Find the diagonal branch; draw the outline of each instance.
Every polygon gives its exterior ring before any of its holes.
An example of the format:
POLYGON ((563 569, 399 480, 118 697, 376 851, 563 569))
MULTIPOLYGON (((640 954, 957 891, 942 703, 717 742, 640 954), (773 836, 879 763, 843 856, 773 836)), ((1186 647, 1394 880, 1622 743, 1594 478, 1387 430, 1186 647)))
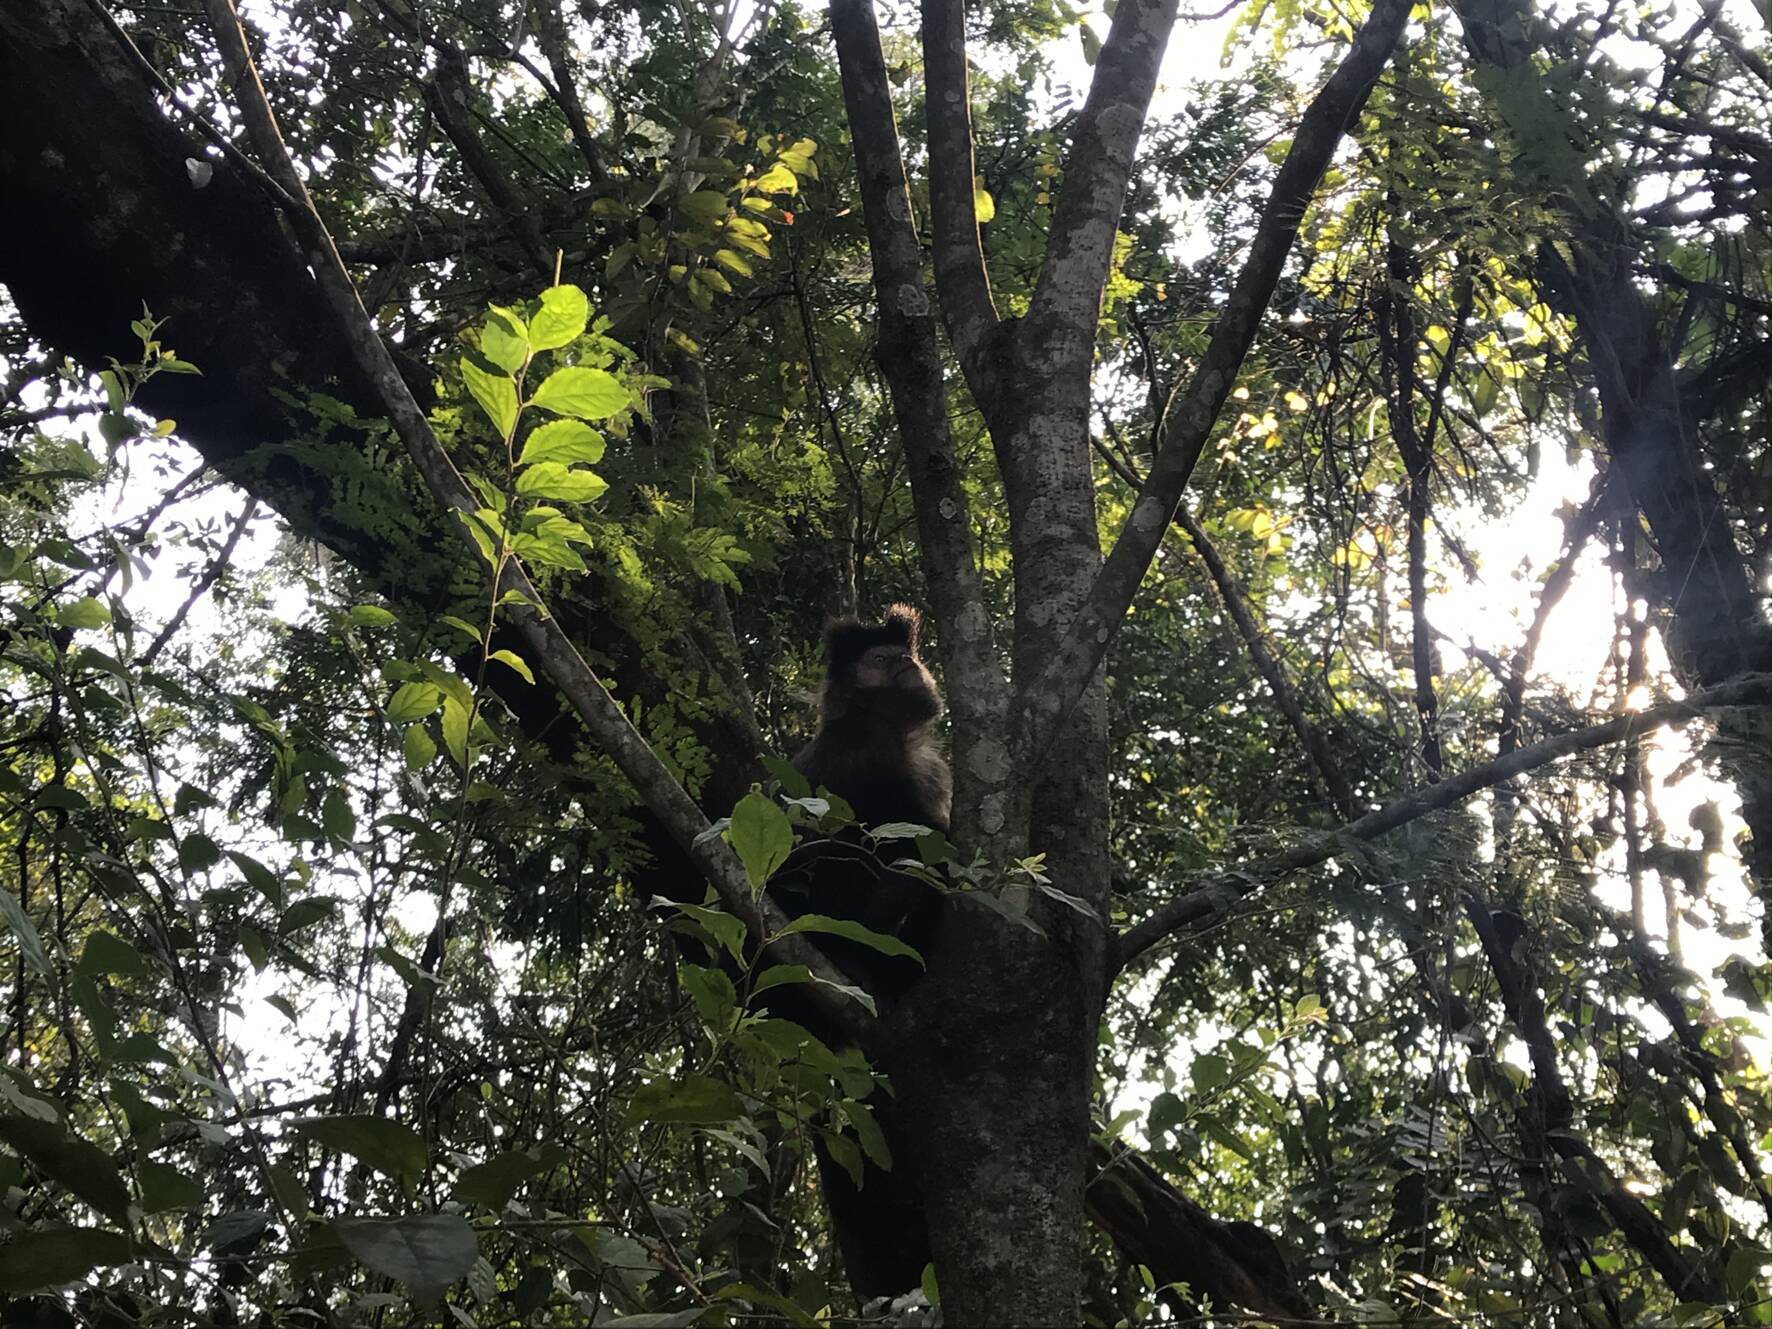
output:
POLYGON ((159 654, 178 632, 191 611, 230 565, 235 549, 258 510, 257 499, 249 499, 220 548, 193 586, 191 591, 149 646, 133 664, 137 670, 150 668, 159 654))
POLYGON ((1202 359, 1178 404, 1160 423, 1157 453, 1132 511, 1063 642, 1019 698, 1012 718, 1011 741, 1023 761, 1041 758, 1098 667, 1162 539, 1195 464, 1230 391, 1282 271, 1305 210, 1345 130, 1361 108, 1399 40, 1410 7, 1407 0, 1378 0, 1346 57, 1304 113, 1292 145, 1278 173, 1245 262, 1202 359))
POLYGON ((975 153, 970 117, 970 102, 964 0, 922 0, 922 25, 929 145, 929 168, 935 274, 948 332, 977 396, 983 382, 977 368, 980 352, 998 322, 981 245, 975 202, 976 180, 975 153))
POLYGON ((1426 814, 1455 805, 1502 782, 1576 754, 1699 717, 1708 711, 1765 703, 1772 698, 1772 674, 1748 675, 1591 726, 1555 735, 1418 790, 1333 831, 1311 836, 1292 848, 1225 873, 1162 906, 1118 937, 1117 957, 1120 967, 1171 935, 1197 930, 1226 913, 1238 900, 1277 879, 1336 857, 1357 842, 1371 841, 1426 814))
MULTIPOLYGON (((371 380, 411 460, 440 510, 460 517, 453 525, 464 544, 473 545, 467 518, 479 503, 436 437, 371 320, 285 146, 253 62, 232 0, 205 0, 208 14, 247 128, 261 160, 282 188, 301 205, 290 216, 323 294, 363 373, 371 380)), ((557 618, 533 608, 543 601, 519 561, 512 559, 491 594, 497 602, 514 590, 523 600, 510 606, 510 617, 541 668, 636 790, 643 805, 657 818, 759 945, 788 921, 767 895, 754 895, 746 873, 728 844, 708 832, 706 817, 656 755, 566 635, 557 618)), ((771 943, 785 959, 808 966, 822 981, 840 981, 841 976, 803 937, 790 935, 771 943)), ((868 1027, 853 1007, 818 983, 808 992, 844 1030, 865 1043, 868 1027)))

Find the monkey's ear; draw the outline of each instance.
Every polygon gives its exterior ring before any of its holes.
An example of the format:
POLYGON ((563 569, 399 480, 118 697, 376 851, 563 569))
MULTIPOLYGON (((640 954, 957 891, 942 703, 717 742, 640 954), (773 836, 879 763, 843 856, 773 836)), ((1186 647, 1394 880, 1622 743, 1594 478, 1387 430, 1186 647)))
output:
POLYGON ((883 625, 895 638, 903 641, 913 654, 917 653, 921 624, 921 614, 914 606, 898 602, 888 609, 883 625))
POLYGON ((835 619, 828 622, 824 630, 827 672, 832 677, 856 662, 873 642, 873 631, 853 619, 835 619))

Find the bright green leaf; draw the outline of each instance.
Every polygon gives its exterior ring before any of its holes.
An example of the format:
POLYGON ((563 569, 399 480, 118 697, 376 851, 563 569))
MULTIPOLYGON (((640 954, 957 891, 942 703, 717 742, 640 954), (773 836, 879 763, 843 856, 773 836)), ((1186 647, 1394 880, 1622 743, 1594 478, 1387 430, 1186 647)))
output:
POLYGON ((601 496, 608 488, 607 482, 593 472, 571 469, 559 462, 547 461, 530 466, 519 474, 516 484, 516 492, 525 497, 566 502, 590 502, 601 496))
POLYGON ((629 394, 613 376, 603 369, 577 366, 557 370, 542 382, 532 399, 533 404, 558 414, 586 420, 603 420, 618 414, 629 406, 629 394))
POLYGON ((541 295, 541 308, 530 322, 528 330, 529 341, 535 351, 550 350, 569 344, 583 334, 589 317, 589 305, 584 291, 576 285, 565 284, 549 288, 541 295))
POLYGON ((785 813, 776 803, 753 791, 736 805, 729 825, 724 834, 744 865, 753 887, 760 888, 786 860, 793 848, 793 835, 785 813))
POLYGON ((519 459, 519 464, 528 465, 548 461, 570 464, 575 463, 596 464, 604 455, 605 443, 602 435, 579 420, 567 418, 551 421, 532 431, 525 441, 519 459))
POLYGON ((469 392, 487 415, 501 439, 509 438, 515 426, 519 408, 519 401, 515 383, 507 374, 490 372, 464 357, 461 363, 463 381, 469 392))

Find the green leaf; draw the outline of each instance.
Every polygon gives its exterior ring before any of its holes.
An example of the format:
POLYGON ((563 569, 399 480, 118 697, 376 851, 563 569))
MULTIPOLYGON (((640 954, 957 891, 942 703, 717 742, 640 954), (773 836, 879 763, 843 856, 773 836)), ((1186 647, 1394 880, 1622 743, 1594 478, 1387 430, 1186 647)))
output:
POLYGON ((189 875, 204 871, 218 863, 222 856, 222 851, 213 839, 201 833, 193 833, 183 837, 178 846, 178 858, 181 869, 189 875))
POLYGON ((472 360, 464 357, 461 362, 463 381, 470 394, 489 418, 501 439, 509 438, 515 426, 519 408, 519 402, 515 383, 508 374, 492 372, 482 368, 472 360))
POLYGON ((908 957, 922 963, 921 953, 895 937, 871 931, 858 922, 816 914, 806 914, 794 919, 781 929, 780 935, 808 932, 826 933, 844 937, 887 955, 908 957))
POLYGON ((607 482, 591 471, 572 470, 560 462, 545 461, 528 467, 518 475, 516 491, 519 495, 531 498, 573 502, 593 501, 608 489, 607 482))
POLYGON ((585 293, 576 285, 564 284, 549 288, 541 295, 541 308, 529 323, 528 338, 531 345, 537 351, 554 349, 569 344, 583 334, 589 317, 589 305, 585 293))
POLYGON ((687 1329, 698 1324, 713 1307, 700 1306, 674 1312, 651 1312, 615 1317, 604 1322, 606 1329, 687 1329))
POLYGON ((433 1302, 449 1285, 466 1276, 480 1255, 473 1228, 460 1216, 447 1214, 424 1214, 395 1219, 334 1219, 330 1226, 352 1255, 368 1268, 408 1286, 421 1301, 433 1302))
POLYGON ((759 889, 786 860, 793 848, 793 835, 785 813, 776 803, 753 791, 735 806, 730 824, 724 834, 744 865, 752 886, 759 889))
POLYGON ((746 1115, 742 1101, 731 1086, 706 1076, 691 1074, 678 1081, 660 1080, 642 1087, 631 1099, 626 1119, 628 1126, 645 1122, 716 1125, 740 1119, 746 1115))
POLYGON ((629 395, 616 378, 604 370, 586 367, 569 367, 557 370, 542 382, 532 399, 533 404, 558 414, 586 420, 601 420, 617 415, 629 406, 629 395))
POLYGON ((444 700, 441 725, 445 746, 458 765, 465 769, 467 765, 467 741, 469 729, 469 708, 452 696, 444 700))
POLYGON ((127 1263, 132 1255, 130 1238, 121 1233, 88 1227, 44 1228, 17 1235, 0 1247, 0 1292, 21 1293, 77 1281, 97 1267, 127 1263))
POLYGON ((87 809, 90 805, 85 795, 78 790, 64 785, 47 785, 38 790, 33 800, 34 806, 39 809, 59 809, 71 811, 82 811, 87 809))
POLYGON ((659 899, 654 899, 653 907, 667 907, 676 909, 703 928, 740 963, 743 963, 743 947, 746 931, 743 921, 718 909, 659 899))
POLYGON ((0 916, 18 939, 20 951, 30 968, 44 978, 53 978, 53 970, 42 943, 40 935, 25 910, 18 896, 8 889, 0 887, 0 916))
POLYGON ((767 755, 761 760, 768 771, 781 785, 784 792, 791 798, 806 798, 812 796, 813 790, 804 775, 788 759, 767 755))
POLYGON ((352 606, 345 619, 350 626, 357 627, 379 628, 394 626, 398 621, 397 617, 391 612, 383 607, 367 604, 352 606))
POLYGON ((480 337, 480 351, 490 361, 508 374, 515 374, 525 363, 530 353, 530 339, 520 316, 513 311, 494 305, 480 337))
POLYGON ((0 1116, 0 1139, 27 1158, 44 1176, 63 1186, 97 1212, 123 1227, 129 1224, 130 1195, 110 1157, 98 1147, 56 1125, 30 1117, 0 1116))
POLYGON ((878 1014, 875 999, 859 986, 827 981, 815 975, 808 967, 801 965, 776 965, 764 970, 758 977, 752 987, 752 997, 772 987, 804 982, 815 982, 838 992, 860 1004, 872 1014, 878 1014))
POLYGON ((684 195, 677 202, 678 209, 685 215, 705 225, 724 217, 729 210, 729 203, 725 194, 719 191, 703 190, 684 195))
POLYGON ((151 1160, 143 1160, 138 1166, 143 1212, 149 1214, 195 1208, 203 1203, 205 1193, 203 1187, 184 1169, 151 1160))
POLYGON ((722 248, 716 251, 713 256, 713 261, 726 268, 738 276, 748 278, 754 276, 754 268, 748 259, 731 249, 722 248))
POLYGON ((142 975, 151 972, 148 963, 134 946, 108 931, 98 930, 89 935, 81 954, 80 969, 87 974, 142 975))
POLYGON ((520 465, 548 462, 596 464, 605 453, 605 442, 601 434, 576 419, 560 419, 545 423, 531 432, 525 441, 519 459, 520 465))
POLYGON ((381 1117, 368 1115, 310 1117, 294 1122, 292 1128, 298 1134, 328 1148, 350 1154, 371 1168, 405 1182, 415 1181, 422 1173, 427 1159, 423 1138, 405 1124, 381 1117))
POLYGON ((518 673, 527 683, 534 685, 535 681, 534 675, 525 661, 514 652, 508 649, 501 649, 490 653, 489 659, 499 661, 518 673))
POLYGON ((92 629, 102 627, 111 622, 111 613, 104 603, 92 596, 87 596, 59 608, 57 619, 61 626, 73 629, 92 629))
POLYGON ((427 767, 436 756, 438 747, 423 723, 413 725, 406 730, 402 745, 403 758, 408 770, 416 772, 427 767))
POLYGON ((432 684, 424 682, 411 682, 402 685, 395 691, 387 707, 388 718, 395 723, 408 724, 425 719, 435 711, 441 700, 441 690, 432 684))
POLYGON ((356 818, 348 798, 341 789, 334 787, 327 794, 322 804, 321 819, 323 827, 330 838, 341 843, 348 843, 354 839, 356 830, 356 818))
POLYGON ((437 621, 455 628, 469 636, 477 642, 482 640, 480 628, 454 615, 441 615, 437 621))
POLYGON ((981 225, 986 224, 994 220, 996 213, 996 206, 990 193, 981 186, 975 184, 974 197, 975 214, 976 222, 981 225))
POLYGON ((479 1204, 496 1213, 501 1210, 523 1184, 553 1165, 554 1160, 550 1152, 532 1149, 506 1152, 467 1168, 460 1174, 453 1189, 454 1198, 462 1203, 479 1204))

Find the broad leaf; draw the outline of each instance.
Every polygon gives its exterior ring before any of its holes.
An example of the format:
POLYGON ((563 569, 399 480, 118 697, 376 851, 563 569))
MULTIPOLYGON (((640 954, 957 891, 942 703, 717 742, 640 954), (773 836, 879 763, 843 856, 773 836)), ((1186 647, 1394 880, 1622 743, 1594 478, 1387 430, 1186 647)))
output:
POLYGON ((460 363, 465 386, 493 424, 501 439, 508 439, 515 426, 519 408, 518 395, 514 381, 506 374, 485 370, 470 359, 464 358, 460 363))
POLYGON ((735 806, 725 837, 738 855, 753 886, 760 888, 787 859, 793 848, 793 835, 785 813, 776 803, 756 793, 748 795, 735 806))
POLYGON ((449 1285, 466 1276, 480 1255, 473 1228, 458 1215, 430 1214, 393 1219, 335 1219, 330 1225, 342 1243, 363 1265, 410 1288, 421 1301, 434 1302, 449 1285))
POLYGON ((130 1239, 124 1234, 90 1227, 43 1228, 13 1236, 0 1247, 0 1293, 22 1293, 41 1288, 47 1288, 79 1280, 97 1267, 126 1263, 132 1255, 130 1239))
POLYGON ((326 1147, 350 1154, 376 1170, 403 1181, 416 1180, 426 1165, 426 1151, 423 1139, 410 1127, 387 1118, 365 1115, 308 1118, 293 1123, 294 1132, 326 1147))
POLYGON ((629 395, 616 378, 604 370, 586 367, 568 367, 556 371, 543 381, 531 400, 533 404, 558 414, 586 420, 602 420, 618 414, 629 406, 629 395))
POLYGON ((541 296, 541 308, 529 322, 528 337, 530 346, 537 351, 554 349, 568 344, 583 334, 589 317, 589 305, 585 293, 577 285, 566 284, 548 288, 541 296))
POLYGON ((129 1225, 130 1196, 124 1181, 108 1155, 92 1143, 65 1131, 61 1126, 30 1117, 0 1116, 0 1139, 30 1161, 39 1172, 65 1188, 103 1216, 122 1226, 129 1225))
POLYGON ((545 461, 596 464, 605 453, 605 442, 602 435, 579 420, 567 418, 550 421, 539 426, 530 433, 524 443, 519 459, 520 464, 529 465, 545 461))

